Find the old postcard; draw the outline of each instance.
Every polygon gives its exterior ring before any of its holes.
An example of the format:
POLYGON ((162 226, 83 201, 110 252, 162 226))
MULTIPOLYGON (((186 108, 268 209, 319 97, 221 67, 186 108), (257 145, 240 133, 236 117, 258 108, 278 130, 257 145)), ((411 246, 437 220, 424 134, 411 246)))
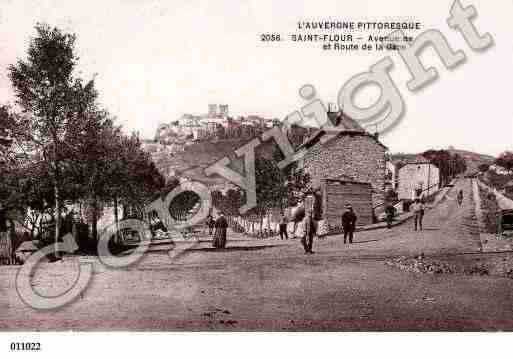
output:
POLYGON ((512 1, 456 0, 416 1, 409 0, 202 1, 126 0, 63 1, 0 0, 0 329, 10 335, 5 352, 45 351, 45 342, 15 333, 30 332, 424 332, 513 331, 513 127, 509 88, 513 82, 512 1))

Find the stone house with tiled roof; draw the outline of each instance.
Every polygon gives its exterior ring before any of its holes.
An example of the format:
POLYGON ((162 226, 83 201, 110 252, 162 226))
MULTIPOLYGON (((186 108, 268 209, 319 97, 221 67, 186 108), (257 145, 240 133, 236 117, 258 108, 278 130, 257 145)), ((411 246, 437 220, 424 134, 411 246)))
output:
POLYGON ((378 137, 367 132, 354 120, 340 112, 329 112, 328 116, 332 123, 343 130, 338 132, 328 132, 324 130, 316 130, 298 149, 308 149, 305 155, 297 164, 310 175, 313 187, 319 186, 323 180, 340 178, 349 179, 356 182, 370 184, 372 188, 372 201, 373 209, 383 205, 385 184, 387 147, 379 141, 378 137))

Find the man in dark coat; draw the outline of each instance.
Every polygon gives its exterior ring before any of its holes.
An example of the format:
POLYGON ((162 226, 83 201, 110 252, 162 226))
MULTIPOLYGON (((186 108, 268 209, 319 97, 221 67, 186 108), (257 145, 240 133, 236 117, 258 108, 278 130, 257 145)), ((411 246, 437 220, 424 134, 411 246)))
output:
POLYGON ((302 239, 302 243, 306 254, 312 254, 314 253, 312 249, 313 245, 313 239, 315 235, 317 230, 317 226, 312 214, 312 210, 307 210, 305 216, 303 220, 303 231, 304 233, 302 239))
POLYGON ((305 250, 305 254, 313 254, 312 248, 313 246, 313 239, 317 232, 317 220, 314 218, 318 218, 319 215, 318 210, 318 206, 316 210, 315 193, 313 196, 311 195, 306 196, 304 201, 305 211, 305 215, 302 222, 302 227, 303 233, 301 237, 301 242, 305 250))
POLYGON ((458 192, 457 199, 458 205, 461 206, 463 201, 463 190, 461 190, 458 192))
POLYGON ((322 204, 323 206, 322 199, 322 194, 320 188, 316 188, 313 194, 313 213, 312 211, 313 220, 317 222, 323 219, 323 215, 322 204))
POLYGON ((215 229, 213 245, 216 248, 225 248, 226 244, 228 223, 226 219, 222 213, 221 213, 215 223, 215 229))
POLYGON ((284 238, 288 240, 288 236, 287 229, 288 220, 286 216, 282 213, 282 216, 279 225, 279 235, 281 240, 285 239, 284 238))
POLYGON ((353 237, 357 219, 357 217, 353 210, 352 206, 350 204, 346 204, 346 209, 342 216, 342 225, 344 233, 344 244, 345 244, 347 240, 348 240, 351 245, 353 241, 353 237))
POLYGON ((209 214, 206 220, 206 223, 209 229, 209 235, 213 235, 212 234, 215 224, 215 222, 211 214, 209 214))
POLYGON ((385 209, 386 219, 387 224, 387 228, 391 230, 392 226, 393 219, 395 215, 395 207, 390 204, 388 204, 385 209))
POLYGON ((422 230, 422 226, 423 218, 425 210, 425 206, 419 198, 416 198, 414 203, 411 205, 410 209, 414 214, 414 231, 417 231, 418 226, 421 232, 422 230))

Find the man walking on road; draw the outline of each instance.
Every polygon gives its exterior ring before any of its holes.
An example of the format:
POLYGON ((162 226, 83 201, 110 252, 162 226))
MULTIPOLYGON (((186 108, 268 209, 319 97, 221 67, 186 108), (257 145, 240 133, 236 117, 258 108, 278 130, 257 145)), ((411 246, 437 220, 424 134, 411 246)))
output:
POLYGON ((302 231, 303 229, 302 243, 306 254, 312 254, 314 253, 312 249, 313 245, 313 239, 317 232, 318 224, 318 219, 322 214, 322 208, 320 204, 316 200, 315 190, 314 195, 310 195, 306 197, 304 202, 305 214, 304 218, 302 222, 302 231))
POLYGON ((463 190, 461 190, 458 192, 457 199, 458 205, 461 206, 463 201, 463 190))
POLYGON ((344 233, 344 244, 345 244, 347 240, 348 240, 351 245, 353 241, 353 237, 357 219, 357 217, 353 210, 352 206, 350 204, 346 204, 346 209, 342 216, 342 225, 344 233))
POLYGON ((287 226, 288 222, 287 217, 282 213, 281 219, 279 225, 279 235, 281 240, 285 239, 284 238, 288 240, 287 226))
POLYGON ((424 213, 425 208, 423 203, 421 202, 419 198, 416 198, 414 203, 412 204, 411 209, 414 214, 414 230, 417 231, 418 227, 422 232, 422 224, 424 213))
POLYGON ((317 228, 316 227, 316 223, 313 218, 311 210, 307 209, 305 216, 302 223, 303 227, 303 232, 302 243, 306 254, 312 254, 314 253, 312 249, 313 245, 313 239, 316 233, 317 228))

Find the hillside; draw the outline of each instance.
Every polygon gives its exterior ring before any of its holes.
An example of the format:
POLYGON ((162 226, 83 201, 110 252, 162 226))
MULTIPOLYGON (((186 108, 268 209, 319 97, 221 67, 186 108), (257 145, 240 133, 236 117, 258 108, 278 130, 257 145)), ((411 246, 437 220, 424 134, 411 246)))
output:
MULTIPOLYGON (((243 170, 242 158, 240 161, 235 160, 235 151, 250 141, 244 139, 235 139, 212 142, 202 141, 186 146, 183 152, 172 153, 158 152, 151 155, 157 167, 166 178, 174 176, 184 177, 202 182, 208 185, 222 185, 227 182, 225 179, 218 176, 207 177, 204 173, 205 168, 224 157, 228 157, 232 159, 232 167, 240 172, 244 171, 243 170)), ((269 142, 257 147, 256 153, 267 157, 271 156, 274 147, 269 142)))
POLYGON ((478 169, 479 165, 483 164, 487 164, 489 165, 493 163, 495 159, 491 156, 487 155, 464 150, 454 149, 449 149, 448 151, 453 154, 458 154, 464 158, 466 162, 467 168, 466 174, 471 174, 475 173, 479 171, 478 169))

